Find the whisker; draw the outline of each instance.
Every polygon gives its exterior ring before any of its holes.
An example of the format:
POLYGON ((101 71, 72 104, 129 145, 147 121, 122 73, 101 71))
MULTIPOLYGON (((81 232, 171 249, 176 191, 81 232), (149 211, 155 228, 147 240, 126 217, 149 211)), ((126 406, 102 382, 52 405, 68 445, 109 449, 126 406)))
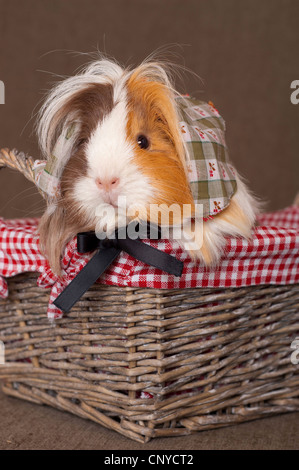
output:
POLYGON ((34 188, 27 188, 8 199, 4 205, 0 206, 1 211, 7 208, 9 205, 10 204, 14 202, 19 198, 30 191, 34 191, 30 194, 30 193, 25 196, 25 198, 27 197, 31 197, 39 193, 37 189, 38 188, 32 187, 34 188))

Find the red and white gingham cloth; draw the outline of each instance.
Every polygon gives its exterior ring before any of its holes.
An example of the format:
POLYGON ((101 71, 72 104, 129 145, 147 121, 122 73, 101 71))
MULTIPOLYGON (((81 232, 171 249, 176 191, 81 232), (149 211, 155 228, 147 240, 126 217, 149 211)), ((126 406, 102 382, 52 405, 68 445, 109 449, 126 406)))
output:
MULTIPOLYGON (((192 261, 176 242, 161 240, 143 241, 157 248, 176 257, 184 262, 184 269, 181 278, 166 274, 135 259, 123 251, 102 276, 99 282, 112 285, 169 289, 176 288, 212 287, 238 287, 263 284, 293 284, 299 282, 299 207, 292 206, 281 211, 263 214, 259 218, 260 225, 255 228, 253 237, 251 241, 234 238, 227 238, 225 253, 218 267, 208 269, 192 261)), ((50 319, 60 318, 63 314, 52 303, 67 284, 71 281, 90 259, 91 254, 79 255, 76 250, 76 239, 72 240, 66 247, 62 263, 65 274, 63 280, 58 278, 51 270, 47 261, 39 250, 39 239, 36 231, 38 219, 21 219, 8 220, 0 219, 0 296, 4 298, 8 296, 7 284, 5 278, 13 276, 23 272, 39 272, 38 286, 51 289, 48 311, 48 315, 50 319)))

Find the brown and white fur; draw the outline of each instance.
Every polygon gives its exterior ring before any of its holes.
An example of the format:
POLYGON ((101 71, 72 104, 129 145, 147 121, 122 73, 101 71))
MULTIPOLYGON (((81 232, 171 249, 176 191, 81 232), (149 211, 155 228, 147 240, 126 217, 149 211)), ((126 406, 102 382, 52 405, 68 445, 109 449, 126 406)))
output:
MULTIPOLYGON (((68 161, 64 162, 60 181, 61 189, 58 200, 50 204, 41 219, 39 228, 41 247, 55 273, 61 274, 60 260, 65 244, 80 231, 93 230, 101 223, 95 214, 99 205, 116 205, 119 196, 125 196, 128 207, 136 205, 146 208, 139 218, 149 219, 149 204, 190 204, 195 207, 186 174, 186 165, 188 161, 188 153, 182 139, 179 127, 179 114, 175 100, 176 93, 165 67, 159 62, 145 62, 133 70, 125 69, 113 61, 100 58, 87 66, 82 72, 59 83, 50 93, 39 114, 38 134, 41 148, 46 158, 50 156, 58 136, 73 122, 77 123, 79 130, 68 161), (141 148, 137 141, 140 134, 148 139, 149 148, 141 148)), ((212 220, 203 223, 202 244, 189 254, 206 265, 217 263, 222 253, 226 235, 249 237, 255 220, 257 203, 237 174, 238 189, 229 206, 212 220)), ((189 233, 182 233, 187 237, 177 241, 185 248, 189 233)))

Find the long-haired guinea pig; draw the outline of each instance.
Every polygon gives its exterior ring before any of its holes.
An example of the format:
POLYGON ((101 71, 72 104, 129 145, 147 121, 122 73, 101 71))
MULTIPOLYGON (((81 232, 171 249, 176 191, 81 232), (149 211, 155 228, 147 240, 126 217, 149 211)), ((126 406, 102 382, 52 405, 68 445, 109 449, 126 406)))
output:
MULTIPOLYGON (((101 58, 87 65, 80 73, 61 82, 53 88, 41 109, 38 120, 38 133, 41 149, 49 163, 48 177, 54 176, 59 182, 59 188, 54 196, 48 198, 48 207, 41 219, 39 229, 41 247, 55 273, 61 274, 60 261, 65 245, 79 232, 92 230, 101 225, 98 207, 117 206, 119 200, 126 200, 126 207, 138 207, 138 218, 149 221, 150 217, 149 207, 153 204, 165 207, 175 204, 181 208, 188 204, 191 209, 190 217, 194 217, 195 205, 189 177, 191 151, 183 137, 182 117, 178 102, 185 99, 175 89, 167 68, 160 62, 146 61, 135 69, 126 69, 111 60, 101 58)), ((235 170, 232 169, 236 186, 226 207, 213 217, 205 218, 200 233, 195 234, 195 243, 190 251, 190 233, 195 225, 183 226, 178 243, 206 266, 217 263, 222 253, 226 235, 249 237, 254 223, 258 205, 235 170)), ((213 164, 209 162, 211 166, 208 174, 213 176, 213 164)), ((198 130, 201 120, 197 120, 194 127, 198 130)), ((210 142, 208 148, 211 152, 215 145, 210 142)), ((211 111, 217 116, 216 110, 209 107, 211 111)), ((174 217, 170 224, 177 225, 174 217)), ((207 128, 203 141, 210 131, 207 128)), ((161 219, 152 221, 158 224, 161 219)))

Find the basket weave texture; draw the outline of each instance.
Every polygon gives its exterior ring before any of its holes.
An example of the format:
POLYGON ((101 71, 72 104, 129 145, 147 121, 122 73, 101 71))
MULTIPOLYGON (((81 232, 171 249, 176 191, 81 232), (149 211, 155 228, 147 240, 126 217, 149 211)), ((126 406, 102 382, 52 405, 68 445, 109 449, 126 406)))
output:
POLYGON ((299 334, 299 285, 257 286, 227 289, 189 289, 177 290, 129 288, 96 284, 82 297, 69 314, 51 324, 47 317, 48 292, 35 286, 37 275, 28 272, 9 279, 9 300, 0 300, 0 338, 5 344, 6 364, 0 367, 4 393, 40 404, 46 404, 95 421, 141 443, 157 437, 186 435, 197 431, 215 428, 279 413, 299 410, 299 366, 291 362, 291 343, 299 334))

